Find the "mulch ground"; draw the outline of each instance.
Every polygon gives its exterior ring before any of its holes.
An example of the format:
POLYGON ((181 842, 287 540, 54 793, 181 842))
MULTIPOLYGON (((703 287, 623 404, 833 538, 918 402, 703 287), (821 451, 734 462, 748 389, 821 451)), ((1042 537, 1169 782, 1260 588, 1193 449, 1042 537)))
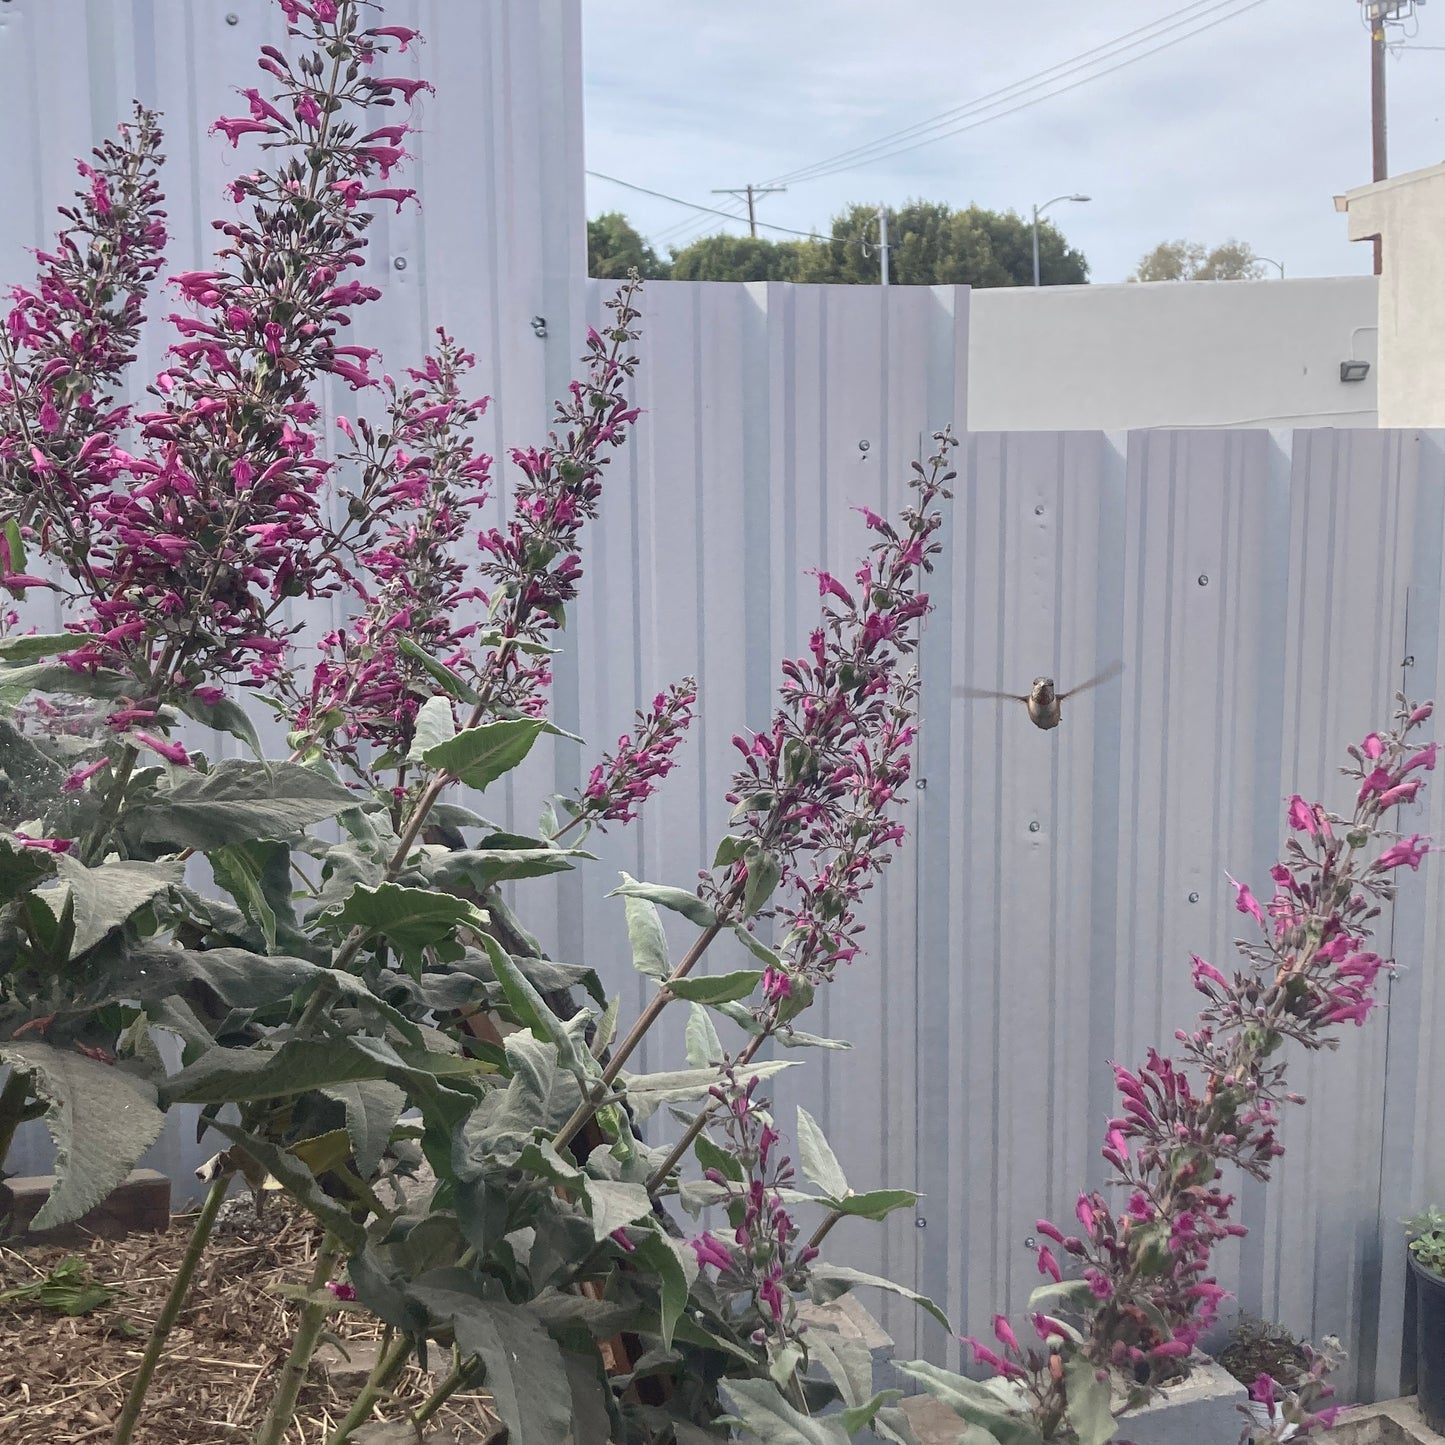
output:
MULTIPOLYGON (((9 1445, 106 1445, 154 1321, 166 1298, 188 1241, 191 1220, 181 1215, 165 1234, 137 1234, 120 1241, 92 1239, 80 1247, 0 1247, 0 1293, 36 1283, 68 1257, 83 1258, 94 1281, 116 1291, 115 1299, 87 1314, 69 1317, 35 1303, 0 1302, 0 1440, 9 1445)), ((306 1285, 320 1238, 311 1221, 281 1196, 272 1195, 259 1216, 243 1208, 210 1244, 152 1383, 135 1445, 230 1445, 247 1440, 263 1417, 300 1312, 273 1289, 279 1283, 306 1285)), ((375 1419, 397 1422, 390 1431, 376 1425, 352 1437, 358 1442, 424 1440, 430 1445, 480 1445, 498 1432, 485 1395, 458 1392, 429 1423, 424 1437, 405 1423, 436 1383, 412 1365, 380 1404, 375 1419)), ((287 1438, 288 1445, 322 1445, 357 1393, 350 1381, 341 1397, 325 1374, 315 1369, 287 1438)), ((382 1327, 361 1312, 332 1315, 328 1327, 344 1341, 375 1341, 382 1327)))

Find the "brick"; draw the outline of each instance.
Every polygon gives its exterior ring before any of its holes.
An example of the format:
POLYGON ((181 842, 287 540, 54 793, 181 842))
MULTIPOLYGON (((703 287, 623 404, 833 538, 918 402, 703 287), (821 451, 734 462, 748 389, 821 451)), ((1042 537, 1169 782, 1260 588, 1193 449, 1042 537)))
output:
POLYGON ((170 1224, 171 1186, 167 1176, 153 1169, 137 1169, 106 1199, 79 1220, 38 1233, 28 1226, 42 1207, 54 1183, 54 1176, 19 1176, 0 1183, 0 1221, 15 1245, 80 1245, 93 1236, 115 1239, 132 1233, 164 1231, 170 1224))

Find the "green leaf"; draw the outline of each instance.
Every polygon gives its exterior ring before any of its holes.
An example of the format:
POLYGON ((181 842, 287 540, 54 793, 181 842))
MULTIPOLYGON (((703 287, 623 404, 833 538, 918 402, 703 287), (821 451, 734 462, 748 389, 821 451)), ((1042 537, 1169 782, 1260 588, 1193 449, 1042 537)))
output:
POLYGON ((744 856, 753 842, 749 838, 733 835, 725 835, 718 845, 713 864, 714 869, 730 866, 744 856))
POLYGON ((839 1414, 845 1429, 851 1437, 856 1432, 872 1425, 880 1410, 891 1402, 901 1398, 903 1393, 901 1390, 887 1390, 878 1393, 868 1400, 857 1406, 846 1408, 839 1414))
POLYGON ((745 858, 748 874, 744 887, 743 918, 752 917, 764 906, 772 895, 781 879, 781 867, 775 855, 761 847, 753 846, 748 849, 745 858))
POLYGON ((263 881, 267 866, 277 854, 286 854, 283 869, 289 864, 289 850, 282 844, 271 842, 235 844, 213 851, 208 857, 216 882, 234 899, 244 915, 260 932, 269 954, 274 954, 276 947, 277 920, 263 881))
POLYGON ((1105 1445, 1114 1438, 1115 1422, 1111 1407, 1111 1390, 1108 1373, 1097 1369, 1091 1361, 1080 1354, 1066 1359, 1063 1366, 1067 1400, 1065 1411, 1067 1420, 1077 1434, 1080 1445, 1105 1445))
POLYGON ((777 952, 765 944, 743 925, 735 924, 732 930, 750 953, 767 967, 781 967, 781 961, 777 952))
POLYGON ((264 751, 254 725, 245 710, 232 699, 224 697, 214 702, 206 702, 192 692, 182 694, 174 700, 174 705, 183 713, 204 725, 238 738, 250 748, 255 758, 260 759, 264 751))
POLYGON ((490 723, 464 730, 448 741, 428 749, 422 757, 426 765, 439 771, 446 771, 467 785, 481 791, 520 764, 530 751, 544 725, 540 719, 516 719, 490 723))
POLYGON ((366 1242, 365 1230, 343 1203, 333 1199, 322 1190, 312 1172, 295 1154, 245 1130, 241 1126, 213 1118, 209 1125, 252 1158, 339 1239, 349 1253, 360 1251, 366 1242))
POLYGON ((768 1351, 769 1358, 768 1365, 769 1375, 780 1391, 785 1391, 803 1362, 805 1355, 802 1345, 792 1339, 780 1347, 770 1344, 768 1351))
POLYGON ((73 650, 82 639, 76 634, 59 634, 15 636, 0 638, 0 661, 8 664, 25 662, 53 656, 61 652, 73 650))
POLYGON ((644 1185, 611 1180, 586 1178, 583 1185, 596 1241, 600 1242, 618 1229, 652 1217, 652 1201, 644 1185))
MULTIPOLYGON (((184 870, 182 864, 162 864, 112 860, 92 869, 65 854, 55 856, 60 885, 68 890, 73 903, 75 932, 69 957, 78 957, 169 889, 180 884, 184 870)), ((63 901, 58 890, 46 890, 40 894, 58 914, 63 901)))
POLYGON ((124 816, 126 832, 141 843, 178 849, 190 848, 205 852, 234 843, 284 837, 354 806, 357 799, 344 787, 303 766, 289 763, 266 763, 226 758, 205 773, 189 770, 171 775, 169 785, 131 805, 124 816))
POLYGON ((30 692, 55 693, 111 699, 119 697, 135 686, 134 680, 125 674, 112 670, 78 671, 60 663, 37 662, 28 664, 0 665, 0 693, 23 695, 30 692))
POLYGON ((408 762, 421 762, 429 749, 451 741, 456 736, 456 731, 451 701, 444 697, 433 697, 424 702, 416 715, 412 744, 406 756, 408 762))
POLYGON ((395 1084, 380 1080, 366 1080, 324 1087, 319 1092, 342 1104, 345 1110, 346 1128, 358 1175, 368 1181, 378 1167, 394 1128, 406 1104, 406 1092, 395 1084))
POLYGON ((37 884, 57 873, 56 855, 46 850, 27 847, 15 841, 12 836, 0 834, 0 904, 8 903, 33 890, 37 884))
MULTIPOLYGON (((625 1091, 627 1102, 641 1122, 658 1109, 669 1104, 693 1101, 703 1097, 717 1082, 717 1071, 711 1068, 660 1072, 647 1075, 633 1075, 623 1072, 618 1077, 618 1086, 625 1091)), ((738 1078, 744 1082, 753 1077, 761 1079, 770 1077, 791 1066, 790 1061, 772 1061, 764 1063, 755 1063, 738 1070, 738 1078)))
POLYGON ((815 1418, 800 1413, 784 1398, 771 1380, 751 1379, 722 1379, 719 1388, 736 1421, 758 1445, 846 1445, 849 1437, 839 1416, 815 1418))
POLYGON ((675 997, 699 1004, 710 1005, 735 1002, 748 997, 753 993, 762 977, 762 972, 748 970, 722 975, 705 975, 684 977, 668 984, 668 989, 675 997))
POLYGON ((627 928, 633 955, 633 966, 640 974, 663 982, 671 972, 666 936, 656 906, 644 898, 625 895, 624 904, 627 928))
POLYGON ((726 1178, 739 1182, 743 1181, 744 1173, 741 1163, 733 1155, 713 1141, 707 1133, 703 1132, 698 1135, 694 1142, 694 1149, 699 1163, 704 1170, 715 1169, 726 1178))
POLYGON ((421 870, 430 881, 443 888, 450 888, 461 882, 468 883, 480 894, 499 883, 544 876, 573 869, 573 857, 590 855, 575 850, 546 846, 529 848, 514 847, 463 849, 431 854, 421 865, 421 870))
POLYGON ((658 1277, 661 1288, 660 1335, 664 1349, 671 1349, 675 1333, 686 1308, 691 1288, 698 1275, 698 1263, 692 1250, 684 1243, 675 1241, 658 1229, 649 1233, 636 1243, 635 1253, 639 1261, 650 1266, 658 1277))
POLYGON ((75 1220, 106 1198, 127 1176, 143 1152, 158 1138, 165 1123, 151 1086, 120 1069, 101 1063, 75 1051, 32 1040, 12 1041, 0 1044, 0 1060, 30 1077, 30 1087, 46 1104, 45 1124, 55 1147, 55 1185, 29 1227, 38 1231, 75 1220))
POLYGON ((1043 1312, 1053 1314, 1073 1312, 1087 1316, 1096 1312, 1099 1303, 1086 1280, 1078 1279, 1043 1284, 1030 1293, 1027 1309, 1030 1313, 1043 1312))
POLYGON ((695 1069, 703 1069, 717 1064, 723 1057, 723 1048, 710 1014, 705 1006, 699 1003, 691 1003, 690 1016, 685 1032, 686 1055, 689 1066, 695 1069))
POLYGON ((4 520, 3 531, 9 560, 9 564, 6 570, 12 573, 22 574, 26 571, 27 559, 22 529, 17 518, 11 517, 4 520))
POLYGON ((482 698, 464 679, 451 669, 433 658, 414 642, 406 637, 398 637, 397 642, 398 650, 420 664, 427 673, 451 696, 471 706, 481 705, 482 698))
POLYGON ((425 948, 453 939, 460 926, 481 934, 487 919, 475 905, 452 895, 384 882, 373 888, 357 884, 340 908, 329 911, 324 918, 342 929, 359 927, 369 936, 382 936, 396 949, 403 963, 420 968, 425 948))
POLYGON ((783 1029, 773 1035, 777 1042, 788 1048, 814 1047, 832 1050, 847 1050, 853 1047, 851 1043, 845 1040, 833 1039, 802 1031, 783 1029))
POLYGON ((810 1325, 805 1336, 811 1362, 821 1365, 837 1387, 844 1405, 851 1407, 863 1404, 871 1397, 874 1371, 872 1355, 867 1345, 857 1336, 846 1336, 832 1329, 810 1325))
POLYGON ((840 1297, 859 1285, 879 1288, 908 1300, 926 1311, 952 1334, 952 1329, 945 1314, 932 1300, 892 1281, 846 1267, 816 1264, 812 1272, 811 1289, 814 1300, 820 1303, 827 1303, 840 1297))
POLYGON ((639 882, 622 872, 623 883, 608 895, 642 899, 679 913, 700 928, 711 928, 717 923, 716 914, 695 894, 676 887, 639 882))
POLYGON ((505 1301, 481 1299, 476 1292, 477 1282, 462 1269, 430 1270, 408 1289, 408 1295, 424 1305, 433 1318, 451 1323, 460 1354, 480 1358, 485 1371, 485 1386, 507 1430, 508 1445, 559 1445, 567 1437, 571 1421, 571 1393, 561 1351, 533 1313, 505 1301))
POLYGON ((483 935, 482 940, 515 1021, 557 1050, 559 1063, 585 1087, 589 1079, 599 1072, 589 1051, 578 1047, 578 1039, 590 1018, 590 1014, 580 1013, 565 1023, 551 1010, 514 960, 491 935, 483 935))
POLYGON ((849 1193, 846 1177, 821 1128, 805 1109, 797 1107, 797 1140, 799 1151, 799 1161, 805 1177, 833 1201, 840 1200, 849 1193))
POLYGON ((858 1194, 850 1194, 840 1198, 836 1197, 826 1201, 845 1216, 859 1217, 877 1221, 884 1219, 889 1213, 915 1205, 919 1197, 915 1192, 907 1190, 879 1190, 858 1194))
POLYGON ((998 1392, 986 1385, 920 1360, 895 1365, 898 1371, 920 1382, 928 1392, 970 1425, 977 1425, 1001 1445, 1043 1445, 1043 1439, 1037 1427, 1021 1408, 1012 1408, 998 1392))
POLYGON ((297 1039, 288 1040, 276 1049, 257 1047, 233 1049, 215 1048, 171 1077, 162 1088, 162 1098, 168 1105, 181 1102, 204 1104, 238 1103, 288 1097, 312 1090, 386 1077, 386 1068, 377 1058, 359 1048, 349 1039, 297 1039))

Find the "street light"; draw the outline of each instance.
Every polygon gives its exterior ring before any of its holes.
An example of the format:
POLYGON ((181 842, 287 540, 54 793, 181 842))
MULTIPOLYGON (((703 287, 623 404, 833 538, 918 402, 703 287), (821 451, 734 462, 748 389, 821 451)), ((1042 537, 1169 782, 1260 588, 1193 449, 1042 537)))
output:
POLYGON ((1273 266, 1278 269, 1281 280, 1285 279, 1285 269, 1283 263, 1263 256, 1256 256, 1255 260, 1265 264, 1273 266))
POLYGON ((1040 287, 1039 233, 1038 228, 1039 217, 1051 206, 1061 201, 1081 203, 1089 202, 1092 198, 1082 194, 1068 194, 1055 197, 1042 205, 1033 205, 1033 286, 1040 287))

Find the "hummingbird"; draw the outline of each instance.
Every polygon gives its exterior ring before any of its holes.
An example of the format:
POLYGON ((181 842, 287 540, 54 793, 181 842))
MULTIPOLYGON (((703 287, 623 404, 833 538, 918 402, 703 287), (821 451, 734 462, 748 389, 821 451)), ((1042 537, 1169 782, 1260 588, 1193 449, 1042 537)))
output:
POLYGON ((1115 662, 1093 677, 1066 692, 1060 693, 1056 691, 1054 679, 1045 676, 1035 677, 1027 695, 960 687, 954 689, 954 695, 975 698, 997 698, 1025 703, 1031 721, 1042 731, 1058 727, 1061 717, 1061 702, 1116 676, 1122 671, 1123 662, 1115 662))

